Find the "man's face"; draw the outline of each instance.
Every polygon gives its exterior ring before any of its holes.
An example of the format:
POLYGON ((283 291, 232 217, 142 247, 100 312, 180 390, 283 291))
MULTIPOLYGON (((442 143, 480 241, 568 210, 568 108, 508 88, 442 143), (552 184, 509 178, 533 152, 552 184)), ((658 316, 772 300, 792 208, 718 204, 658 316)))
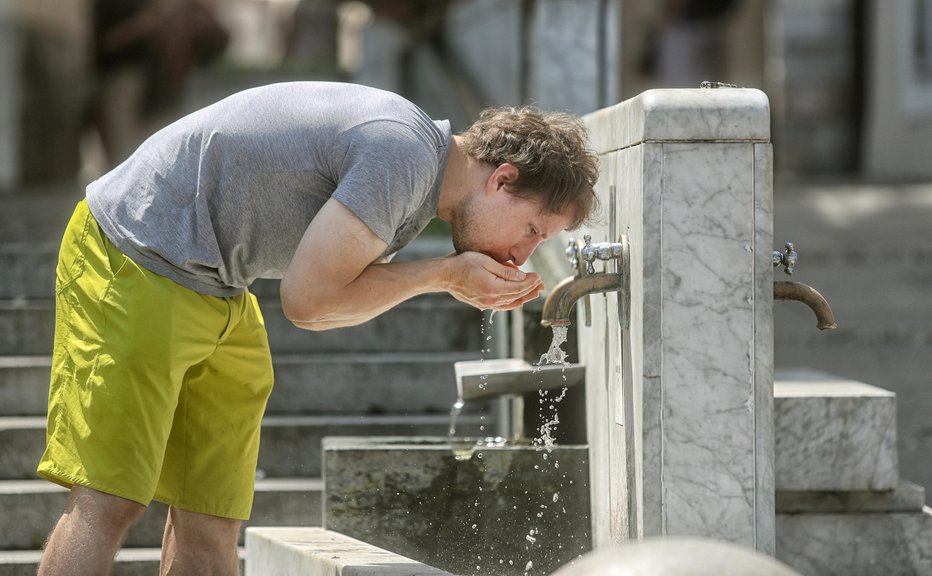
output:
POLYGON ((451 224, 454 247, 458 254, 467 251, 481 252, 500 262, 510 261, 519 266, 526 261, 542 241, 555 236, 570 224, 570 215, 543 213, 538 202, 514 196, 502 188, 470 196, 461 206, 451 224))

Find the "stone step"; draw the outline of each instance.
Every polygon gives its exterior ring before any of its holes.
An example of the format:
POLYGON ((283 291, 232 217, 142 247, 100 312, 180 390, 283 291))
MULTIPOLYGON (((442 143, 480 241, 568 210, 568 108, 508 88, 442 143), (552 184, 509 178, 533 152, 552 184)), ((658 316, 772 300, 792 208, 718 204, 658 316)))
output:
POLYGON ((24 242, 22 243, 0 243, 0 270, 4 271, 0 279, 0 299, 24 300, 29 299, 48 299, 54 297, 55 269, 57 258, 58 244, 46 242, 32 243, 24 242))
MULTIPOLYGON (((0 270, 4 271, 0 279, 0 299, 24 300, 29 299, 49 299, 54 296, 55 272, 59 247, 59 242, 41 241, 39 242, 0 242, 0 270)), ((417 239, 397 254, 395 260, 404 261, 441 257, 452 252, 451 241, 442 237, 426 237, 417 239)), ((278 297, 278 280, 259 279, 249 289, 259 297, 278 297)))
POLYGON ((916 576, 932 574, 932 508, 926 507, 921 510, 907 513, 840 513, 776 514, 776 557, 802 574, 824 576, 916 576))
POLYGON ((788 514, 793 513, 855 513, 920 512, 925 505, 925 489, 921 486, 902 480, 900 484, 895 490, 873 491, 811 491, 807 492, 779 491, 775 493, 776 512, 788 514))
MULTIPOLYGON (((260 302, 272 351, 281 353, 296 352, 430 351, 479 350, 482 330, 482 317, 481 312, 446 295, 437 294, 416 297, 359 326, 316 332, 299 329, 283 316, 278 298, 266 298, 260 302)), ((9 299, 0 301, 0 353, 11 355, 50 354, 53 345, 55 312, 53 299, 9 299)))
MULTIPOLYGON (((117 553, 111 576, 150 576, 158 573, 161 552, 160 548, 124 548, 117 553)), ((24 550, 22 551, 0 551, 0 576, 35 576, 42 551, 36 550, 24 550)), ((239 552, 241 567, 245 565, 245 548, 241 548, 239 552)))
MULTIPOLYGON (((0 518, 0 550, 39 550, 51 529, 62 513, 68 492, 62 487, 43 480, 0 481, 0 509, 4 510, 0 518)), ((321 526, 322 479, 316 478, 257 479, 253 508, 250 520, 244 524, 241 534, 241 543, 246 526, 321 526)), ((160 545, 168 506, 155 501, 148 508, 141 519, 130 529, 125 543, 127 547, 156 547, 160 545)))
POLYGON ((285 527, 253 528, 247 532, 246 557, 246 576, 289 574, 324 574, 336 576, 365 575, 420 576, 454 576, 447 572, 336 532, 312 527, 291 528, 285 527))
MULTIPOLYGON (((320 475, 322 454, 321 441, 325 436, 403 436, 446 435, 449 430, 449 414, 432 415, 384 416, 361 415, 349 416, 268 416, 263 421, 258 467, 260 476, 271 478, 294 477, 316 477, 320 475)), ((0 421, 0 480, 27 480, 36 478, 35 469, 45 447, 45 431, 46 419, 42 417, 2 417, 0 421)), ((458 433, 467 436, 489 435, 485 430, 495 430, 491 417, 480 413, 462 415, 457 422, 458 433)))
MULTIPOLYGON (((384 352, 375 354, 275 354, 273 360, 276 384, 268 403, 267 414, 404 414, 448 412, 457 397, 453 366, 458 361, 476 359, 480 354, 464 352, 442 352, 432 353, 412 352, 392 353, 384 352)), ((37 416, 46 414, 51 359, 46 356, 0 356, 0 416, 37 416)))
POLYGON ((775 490, 796 491, 872 491, 895 490, 899 483, 898 461, 896 439, 896 395, 892 392, 860 382, 812 371, 779 372, 775 377, 774 392, 775 490))
POLYGON ((282 314, 280 301, 276 298, 263 300, 261 304, 270 342, 272 352, 330 352, 435 351, 478 351, 482 346, 483 321, 481 312, 444 294, 430 294, 416 297, 359 326, 315 332, 298 329, 282 314))

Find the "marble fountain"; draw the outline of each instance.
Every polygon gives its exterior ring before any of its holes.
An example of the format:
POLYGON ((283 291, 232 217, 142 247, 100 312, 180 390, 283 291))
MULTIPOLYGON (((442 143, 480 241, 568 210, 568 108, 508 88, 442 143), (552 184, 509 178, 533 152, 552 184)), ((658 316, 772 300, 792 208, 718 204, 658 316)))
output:
POLYGON ((503 440, 449 438, 333 438, 325 442, 324 528, 250 528, 247 533, 246 574, 573 574, 574 562, 644 542, 683 546, 683 538, 700 539, 693 574, 715 573, 715 562, 732 557, 731 574, 751 574, 767 561, 773 572, 806 576, 932 574, 932 510, 925 506, 924 490, 898 477, 895 394, 864 383, 804 371, 774 375, 773 316, 784 306, 809 306, 820 330, 835 327, 828 302, 813 288, 787 279, 806 248, 774 238, 770 112, 766 95, 735 87, 653 90, 585 117, 602 169, 597 188, 605 216, 583 235, 542 253, 532 263, 553 285, 542 312, 543 324, 561 327, 574 317, 579 363, 540 373, 518 358, 460 367, 461 393, 516 399, 530 389, 564 387, 579 392, 580 431, 566 441, 544 442, 517 417, 503 440), (716 543, 746 551, 746 565, 737 556, 715 556, 716 543))

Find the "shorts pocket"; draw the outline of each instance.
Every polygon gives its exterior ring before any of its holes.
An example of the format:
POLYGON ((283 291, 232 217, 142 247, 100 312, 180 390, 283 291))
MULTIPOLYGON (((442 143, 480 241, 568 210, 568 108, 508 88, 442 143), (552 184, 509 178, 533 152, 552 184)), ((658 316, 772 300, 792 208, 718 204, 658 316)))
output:
POLYGON ((94 223, 84 202, 80 203, 66 229, 60 249, 56 270, 56 294, 60 295, 84 274, 87 257, 87 238, 90 228, 94 223))

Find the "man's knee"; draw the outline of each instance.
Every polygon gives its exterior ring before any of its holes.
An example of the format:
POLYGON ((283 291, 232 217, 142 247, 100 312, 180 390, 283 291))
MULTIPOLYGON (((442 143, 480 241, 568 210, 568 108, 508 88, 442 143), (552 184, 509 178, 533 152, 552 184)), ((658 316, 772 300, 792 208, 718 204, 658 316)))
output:
POLYGON ((170 507, 167 522, 167 529, 181 545, 188 544, 199 546, 206 544, 211 547, 235 547, 238 541, 241 521, 233 519, 203 514, 170 507))
POLYGON ((106 530, 122 536, 129 527, 141 517, 145 511, 146 507, 136 502, 88 488, 75 485, 72 490, 65 507, 64 514, 85 525, 92 526, 97 530, 106 530))

